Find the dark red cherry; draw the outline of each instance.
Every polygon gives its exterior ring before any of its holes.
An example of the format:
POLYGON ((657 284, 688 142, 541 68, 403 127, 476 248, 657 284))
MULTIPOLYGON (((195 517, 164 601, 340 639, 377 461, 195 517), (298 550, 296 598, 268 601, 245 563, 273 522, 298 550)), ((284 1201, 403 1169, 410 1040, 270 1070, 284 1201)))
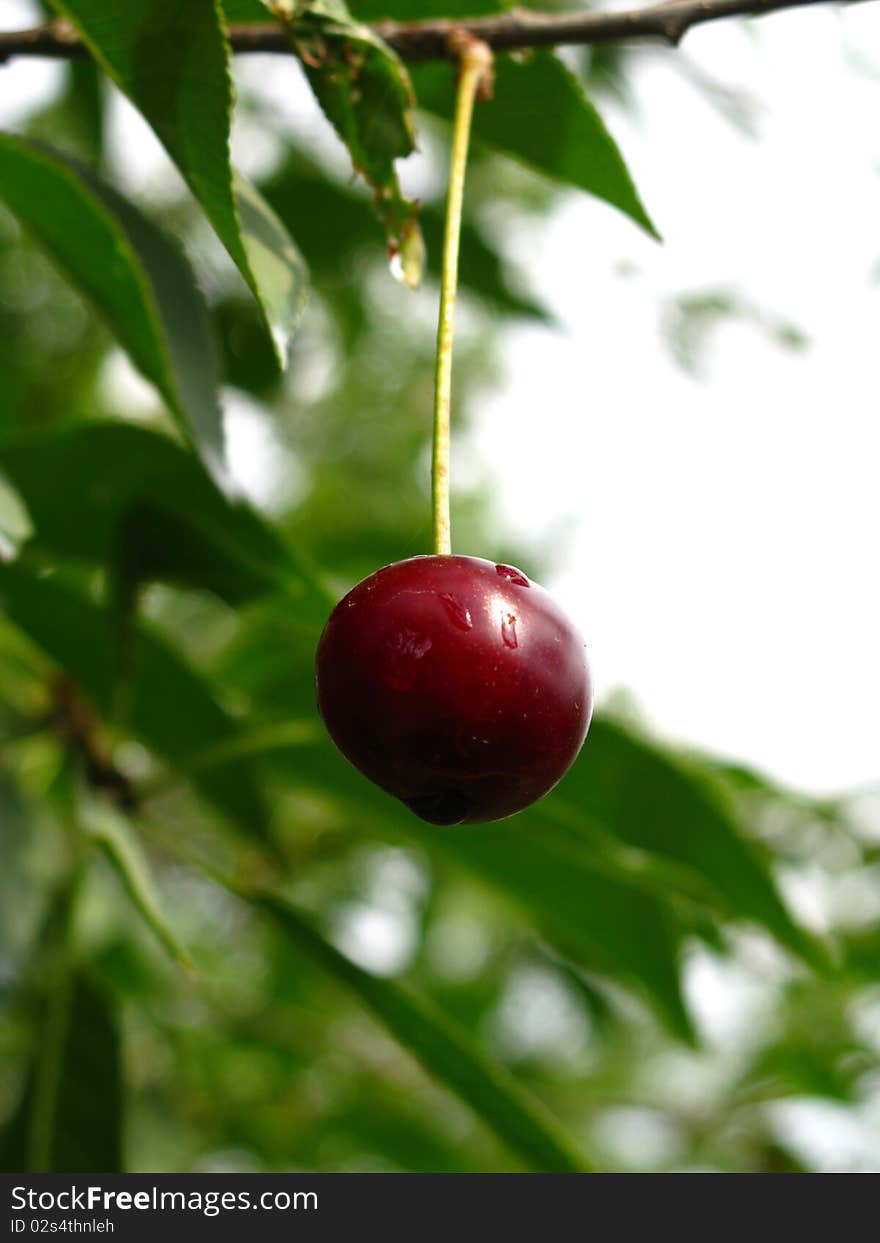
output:
POLYGON ((559 781, 579 753, 591 718, 592 690, 583 638, 549 595, 515 568, 467 556, 420 556, 387 566, 362 581, 336 606, 323 632, 317 652, 316 679, 319 711, 334 742, 355 767, 425 820, 437 824, 484 822, 504 818, 531 804, 559 781))

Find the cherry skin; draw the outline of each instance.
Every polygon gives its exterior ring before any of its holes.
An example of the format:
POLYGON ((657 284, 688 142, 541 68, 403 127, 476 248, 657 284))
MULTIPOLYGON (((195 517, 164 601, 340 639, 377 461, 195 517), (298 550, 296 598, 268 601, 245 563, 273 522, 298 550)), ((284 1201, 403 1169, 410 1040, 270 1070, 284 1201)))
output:
POLYGON ((363 580, 337 604, 321 636, 316 659, 317 704, 329 733, 344 756, 369 779, 404 802, 420 818, 434 824, 477 823, 505 818, 529 805, 554 786, 575 760, 586 736, 592 709, 592 688, 583 638, 548 593, 515 568, 468 556, 420 556, 389 565, 363 580))

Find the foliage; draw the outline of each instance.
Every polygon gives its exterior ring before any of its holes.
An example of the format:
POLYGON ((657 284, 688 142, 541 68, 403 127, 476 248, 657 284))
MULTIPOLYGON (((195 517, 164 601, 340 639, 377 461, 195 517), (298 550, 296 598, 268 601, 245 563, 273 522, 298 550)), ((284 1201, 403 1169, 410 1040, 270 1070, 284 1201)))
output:
MULTIPOLYGON (((225 20, 270 18, 254 4, 57 2, 107 75, 149 121, 183 179, 157 207, 124 199, 106 145, 101 80, 89 65, 68 66, 61 95, 0 144, 0 581, 0 1111, 3 1169, 259 1169, 550 1170, 635 1165, 614 1129, 629 1113, 665 1127, 661 1166, 759 1170, 799 1168, 774 1125, 771 1103, 798 1095, 858 1104, 870 1065, 877 982, 875 927, 843 921, 821 938, 801 924, 782 896, 782 881, 811 865, 861 892, 877 865, 846 804, 823 808, 704 755, 677 755, 632 724, 603 714, 569 778, 536 808, 502 824, 432 832, 343 763, 318 726, 311 667, 321 624, 338 592, 380 563, 425 550, 432 331, 442 203, 432 192, 419 207, 428 278, 419 294, 393 282, 386 248, 404 249, 417 215, 397 186, 394 160, 412 147, 411 90, 432 139, 453 97, 449 65, 407 70, 358 20, 492 9, 493 5, 300 4, 290 34, 312 87, 372 189, 354 185, 289 133, 255 187, 230 166, 231 83, 225 20), (730 980, 769 974, 765 1030, 740 1034, 733 1051, 706 1030, 687 983, 697 968, 730 980), (273 487, 245 500, 239 463, 224 452, 222 407, 228 424, 250 418, 272 457, 273 487), (122 350, 153 387, 137 400, 111 379, 122 350), (311 308, 300 318, 309 263, 311 308), (223 266, 222 245, 244 280, 223 266)), ((456 375, 462 401, 493 378, 498 325, 516 317, 550 318, 512 270, 484 209, 548 215, 560 185, 597 195, 655 234, 623 159, 578 77, 554 55, 498 59, 495 101, 480 108, 462 251, 463 328, 456 375)), ((460 545, 521 563, 524 552, 503 547, 478 480, 456 500, 460 545)), ((277 138, 272 116, 249 97, 244 76, 239 104, 277 138)), ((621 90, 625 62, 607 58, 601 70, 621 90)))

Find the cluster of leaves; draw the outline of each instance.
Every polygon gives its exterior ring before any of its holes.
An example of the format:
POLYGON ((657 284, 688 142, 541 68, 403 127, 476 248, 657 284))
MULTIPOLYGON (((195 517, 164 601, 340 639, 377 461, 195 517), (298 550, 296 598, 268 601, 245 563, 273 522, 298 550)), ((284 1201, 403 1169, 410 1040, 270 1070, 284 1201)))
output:
MULTIPOLYGON (((97 62, 70 67, 62 97, 19 134, 0 137, 0 351, 0 610, 0 994, 6 1019, 0 1038, 0 1164, 7 1169, 579 1169, 624 1159, 602 1139, 613 1111, 640 1105, 666 1113, 688 1137, 674 1159, 736 1167, 793 1166, 759 1109, 768 1099, 805 1090, 854 1101, 862 1089, 866 1051, 847 1009, 867 1003, 873 932, 839 934, 837 957, 794 919, 779 893, 777 874, 802 860, 805 833, 855 878, 874 864, 840 808, 820 810, 701 757, 678 756, 608 716, 594 722, 589 746, 560 789, 514 821, 455 832, 431 832, 345 765, 317 725, 311 667, 319 629, 339 589, 382 562, 421 550, 427 535, 426 483, 415 475, 426 448, 433 298, 395 286, 387 272, 387 246, 406 252, 412 278, 416 221, 425 233, 427 275, 437 273, 441 207, 429 200, 417 214, 398 189, 393 160, 411 149, 416 99, 428 130, 450 115, 453 81, 449 65, 422 66, 412 77, 363 24, 379 7, 317 0, 281 11, 312 89, 371 187, 365 193, 327 173, 287 134, 259 188, 242 179, 228 160, 232 97, 225 21, 266 17, 254 4, 137 0, 107 14, 98 0, 60 0, 54 7, 79 30, 97 62), (775 947, 777 1041, 752 1048, 698 1112, 643 1077, 678 1057, 695 1069, 708 1057, 681 981, 693 956, 729 957, 754 940, 775 947), (193 197, 148 216, 93 171, 105 161, 102 77, 107 75, 152 125, 193 197), (224 441, 223 407, 244 403, 281 467, 274 518, 242 499, 224 441), (205 218, 244 279, 206 298, 176 238, 196 237, 205 218), (118 347, 153 387, 156 407, 134 422, 129 399, 106 378, 118 347), (799 1016, 813 1011, 835 1021, 807 1040, 799 1016), (313 309, 289 348, 304 302, 309 262, 313 309)), ((457 373, 463 392, 490 375, 494 326, 502 316, 543 316, 479 224, 486 200, 547 205, 552 193, 521 166, 605 199, 653 232, 618 151, 574 73, 551 54, 499 59, 494 100, 479 110, 471 208, 462 243, 462 284, 469 316, 457 373)), ((479 501, 461 499, 462 541, 502 557, 479 501)))

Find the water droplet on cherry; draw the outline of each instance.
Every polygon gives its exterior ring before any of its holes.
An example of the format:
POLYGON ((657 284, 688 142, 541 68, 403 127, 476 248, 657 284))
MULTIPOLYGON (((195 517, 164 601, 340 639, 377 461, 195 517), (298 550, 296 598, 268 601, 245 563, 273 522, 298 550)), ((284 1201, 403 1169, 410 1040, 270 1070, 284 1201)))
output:
POLYGON ((439 596, 450 618, 456 626, 465 631, 472 629, 473 623, 470 611, 459 599, 447 592, 441 592, 439 596))
POLYGON ((498 563, 495 567, 496 573, 500 576, 517 585, 522 586, 527 588, 531 586, 529 579, 520 571, 513 567, 498 563))

